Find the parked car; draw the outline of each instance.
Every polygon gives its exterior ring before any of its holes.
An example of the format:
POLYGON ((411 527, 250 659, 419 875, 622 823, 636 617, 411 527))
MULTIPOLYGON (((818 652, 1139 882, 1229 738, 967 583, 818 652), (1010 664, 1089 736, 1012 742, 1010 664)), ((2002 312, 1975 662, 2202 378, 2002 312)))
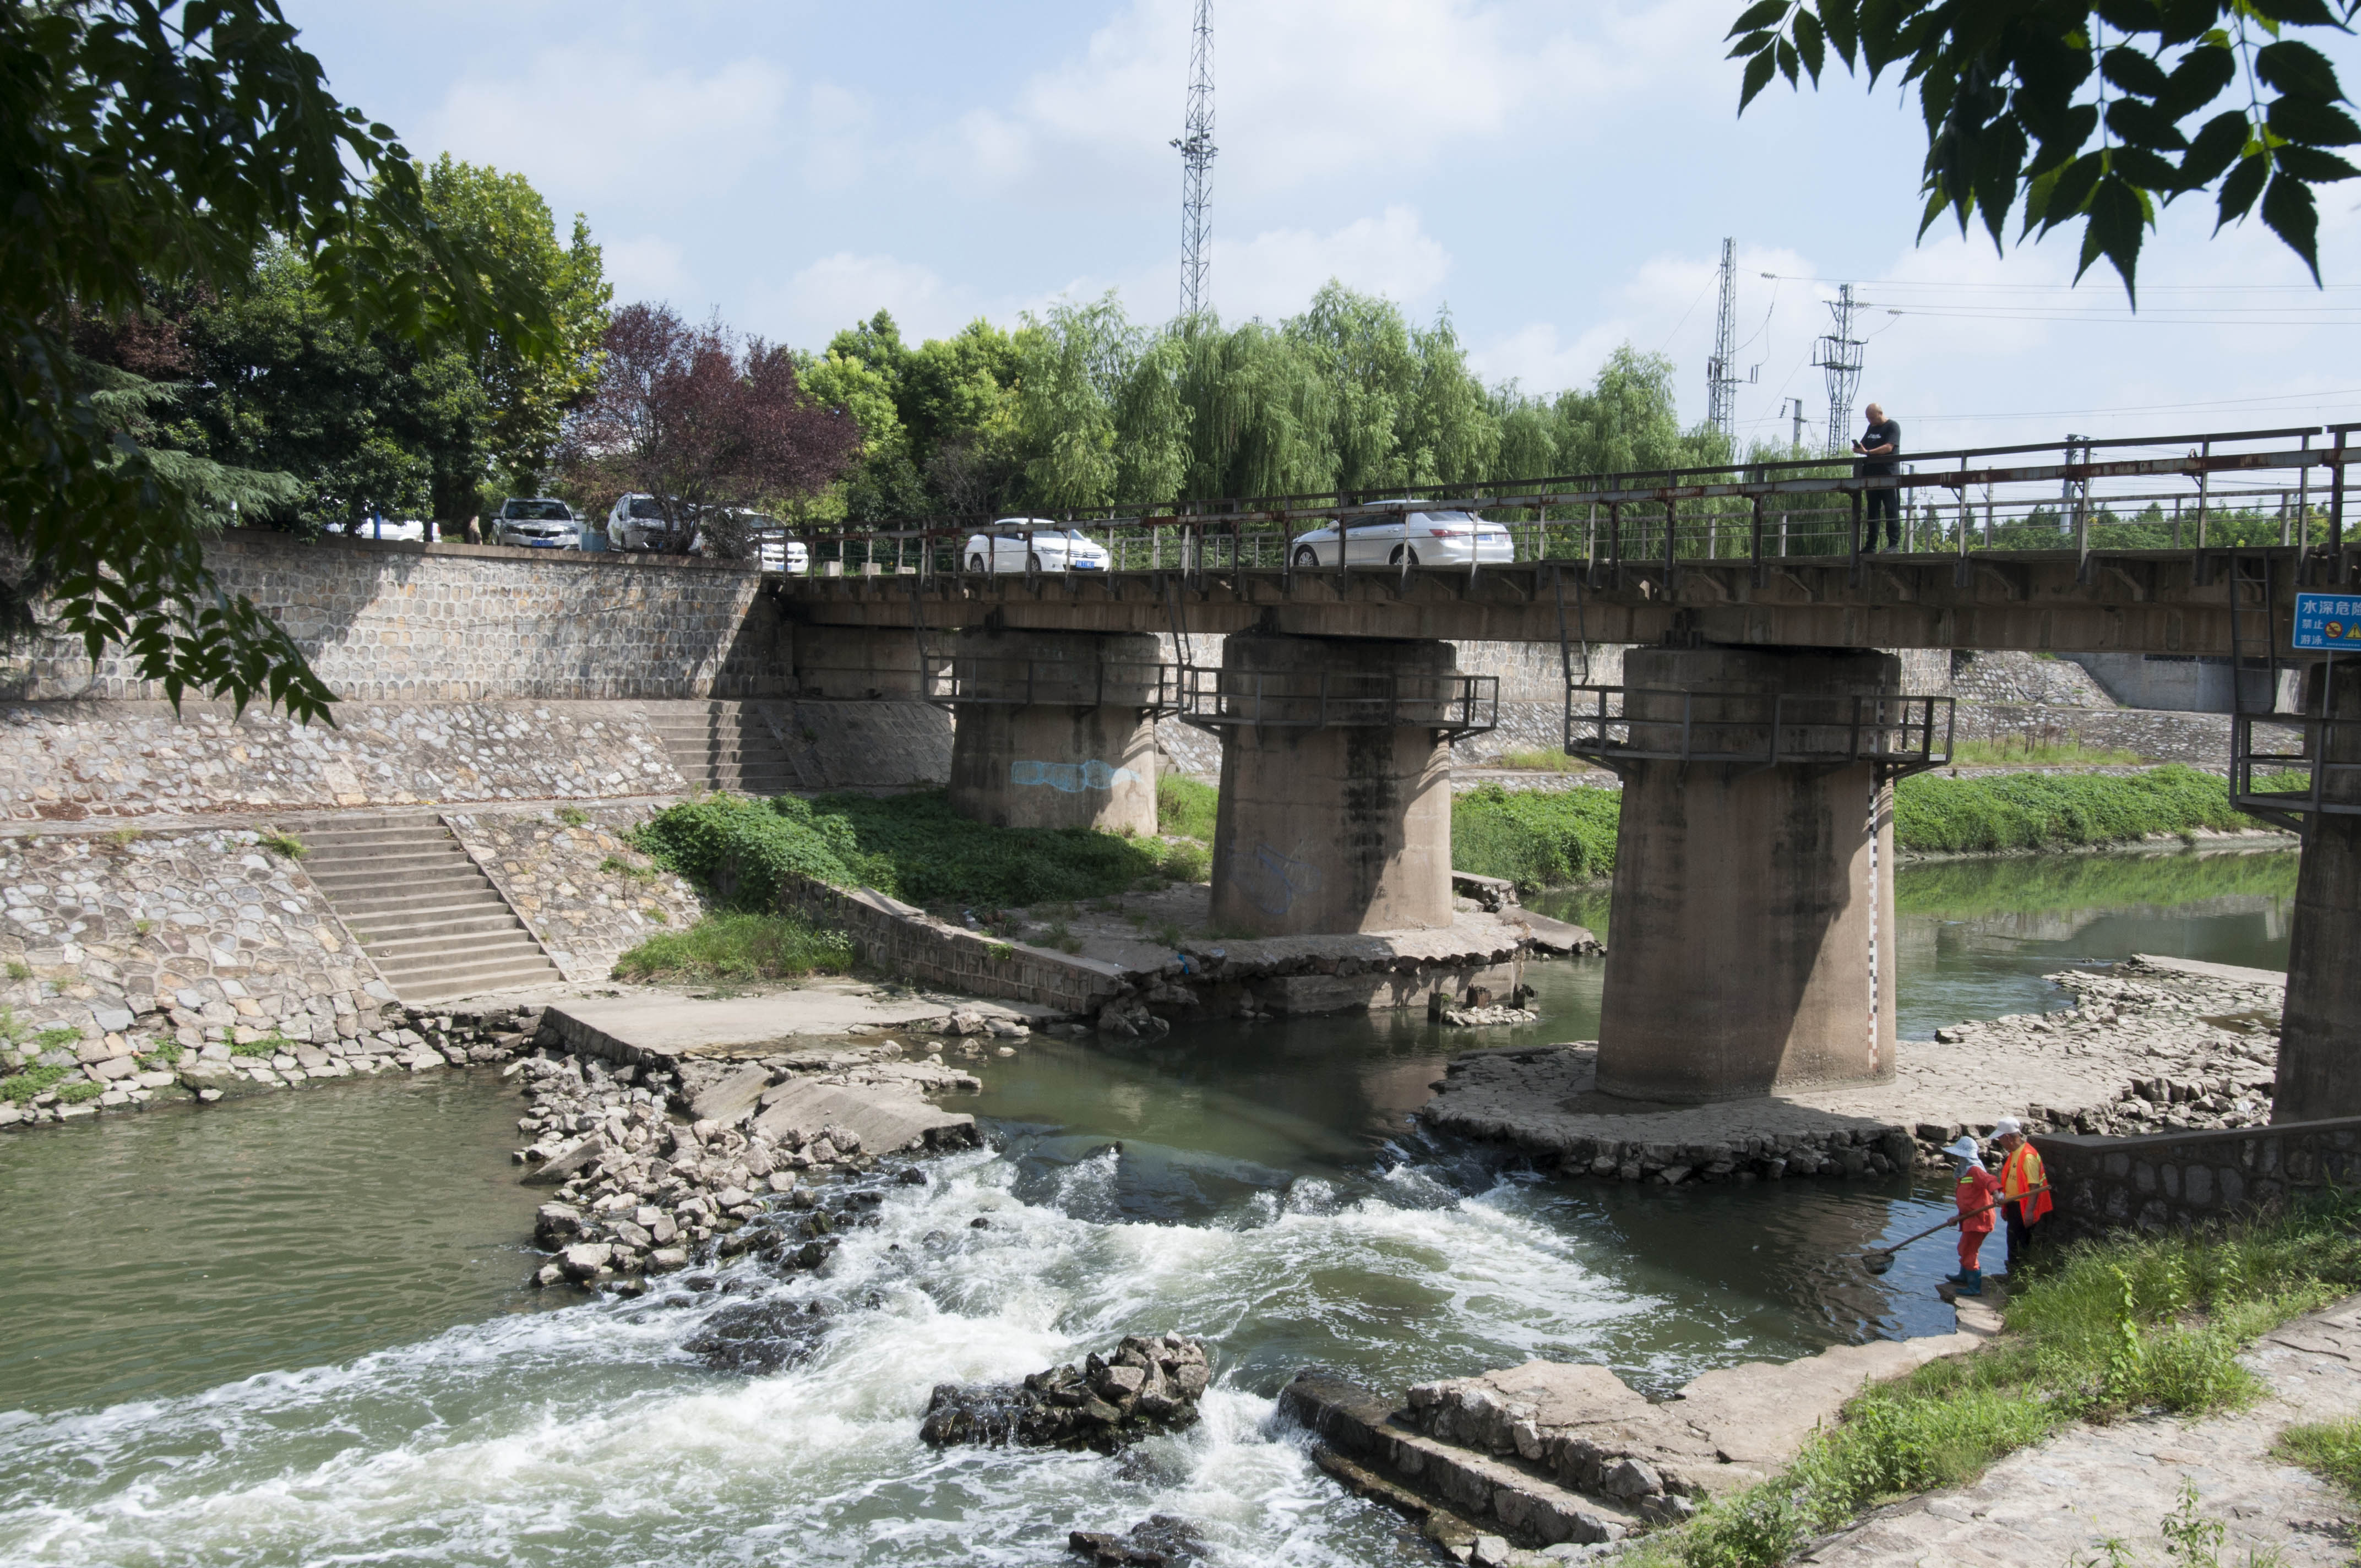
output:
MULTIPOLYGON (((693 524, 677 530, 666 521, 662 503, 652 494, 628 493, 619 497, 611 509, 607 530, 612 548, 620 551, 678 553, 689 549, 694 540, 693 524)), ((675 510, 686 521, 691 509, 675 501, 675 510)))
POLYGON ((988 532, 970 536, 964 550, 967 570, 978 572, 1023 572, 1108 571, 1112 563, 1107 550, 1080 532, 1042 519, 1009 518, 995 521, 988 532))
MULTIPOLYGON (((809 568, 807 545, 803 541, 790 538, 784 524, 774 519, 746 509, 724 509, 747 533, 753 546, 755 559, 762 571, 807 576, 809 568)), ((705 529, 700 525, 691 541, 690 553, 701 555, 712 553, 705 529)))
POLYGON ((565 501, 553 498, 511 498, 506 499, 494 520, 491 543, 501 545, 556 549, 580 549, 580 526, 565 501))
POLYGON ((425 542, 428 537, 428 523, 423 520, 372 517, 360 521, 351 531, 355 537, 396 542, 425 542))
POLYGON ((1403 565, 1427 566, 1507 564, 1514 560, 1513 542, 1506 527, 1463 510, 1354 514, 1296 537, 1291 545, 1293 564, 1300 568, 1336 565, 1341 522, 1345 565, 1403 565))

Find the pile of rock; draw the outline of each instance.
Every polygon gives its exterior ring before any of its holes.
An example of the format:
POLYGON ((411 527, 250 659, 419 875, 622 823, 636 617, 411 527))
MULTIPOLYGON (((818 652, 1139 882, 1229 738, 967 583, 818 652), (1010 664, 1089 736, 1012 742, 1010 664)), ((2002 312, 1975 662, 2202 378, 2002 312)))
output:
POLYGON ((1094 1568, 1172 1568, 1205 1559, 1208 1548, 1194 1526, 1183 1519, 1170 1515, 1154 1515, 1122 1535, 1103 1531, 1073 1530, 1069 1535, 1069 1552, 1087 1558, 1094 1568))
POLYGON ((343 996, 322 999, 319 1019, 289 1034, 280 1023, 229 1023, 176 1005, 137 1024, 129 1014, 96 1013, 93 1026, 76 1038, 69 1028, 53 1028, 13 1047, 0 1044, 0 1082, 14 1071, 30 1092, 0 1103, 0 1127, 60 1121, 176 1100, 212 1102, 233 1094, 304 1086, 312 1082, 400 1069, 410 1071, 503 1062, 526 1047, 540 1025, 540 1008, 500 1007, 435 1011, 343 996))
POLYGON ((921 1440, 936 1447, 962 1443, 1089 1448, 1107 1454, 1154 1432, 1184 1428, 1197 1420, 1199 1401, 1210 1383, 1211 1366, 1202 1343, 1170 1332, 1158 1337, 1126 1336, 1111 1356, 1093 1353, 1082 1365, 1069 1364, 1031 1375, 1016 1385, 937 1386, 920 1430, 921 1440))
MULTIPOLYGON (((774 1138, 708 1119, 679 1124, 666 1113, 680 1083, 673 1074, 631 1067, 610 1072, 594 1058, 534 1058, 522 1064, 533 1111, 518 1124, 540 1140, 515 1157, 533 1167, 527 1182, 558 1187, 557 1200, 539 1210, 536 1239, 560 1255, 534 1276, 539 1284, 609 1282, 625 1276, 686 1267, 694 1246, 719 1237, 716 1251, 732 1256, 737 1232, 764 1213, 763 1198, 796 1190, 798 1172, 866 1166, 859 1134, 840 1126, 774 1138)), ((790 1257, 808 1267, 825 1260, 824 1224, 813 1223, 814 1232, 790 1257)))

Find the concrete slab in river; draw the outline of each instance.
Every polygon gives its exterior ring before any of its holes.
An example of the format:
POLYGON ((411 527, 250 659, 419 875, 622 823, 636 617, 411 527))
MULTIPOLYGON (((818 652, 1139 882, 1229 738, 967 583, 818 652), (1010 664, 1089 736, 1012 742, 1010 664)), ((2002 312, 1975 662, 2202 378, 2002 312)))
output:
POLYGON ((850 981, 813 983, 793 991, 710 1000, 658 994, 605 998, 570 998, 550 1003, 544 1017, 570 1047, 609 1059, 642 1060, 746 1054, 800 1039, 899 1029, 919 1030, 958 1011, 1033 1026, 1059 1014, 1031 1003, 994 1001, 927 992, 891 992, 850 981))

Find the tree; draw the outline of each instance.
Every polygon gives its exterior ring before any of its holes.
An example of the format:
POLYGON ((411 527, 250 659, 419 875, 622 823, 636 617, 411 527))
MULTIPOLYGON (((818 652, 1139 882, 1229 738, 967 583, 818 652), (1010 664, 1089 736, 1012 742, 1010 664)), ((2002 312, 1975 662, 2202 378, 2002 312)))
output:
POLYGON ((508 258, 473 245, 431 220, 418 172, 390 130, 337 102, 275 0, 14 0, 0 13, 0 524, 10 559, 0 565, 0 618, 22 632, 44 607, 96 657, 111 643, 176 702, 191 687, 246 703, 260 695, 302 718, 325 718, 333 697, 283 630, 245 598, 225 596, 203 561, 202 542, 225 521, 219 471, 146 444, 102 397, 124 372, 75 354, 69 334, 76 318, 121 323, 140 316, 159 292, 221 291, 245 280, 256 253, 275 241, 305 261, 326 305, 343 318, 408 339, 484 344, 499 330, 528 358, 551 351, 555 337, 548 312, 508 258))
POLYGON ((1731 58, 1745 58, 1740 112, 1777 75, 1818 82, 1828 50, 1874 82, 1888 66, 1900 66, 1905 85, 1916 82, 1927 139, 1921 236, 1948 209, 1964 232, 1978 214, 1998 248, 2011 211, 2022 205, 2019 238, 2082 220, 2078 280, 2102 255, 2114 267, 2136 306, 2136 261, 2158 204, 2198 191, 2215 192, 2217 231, 2254 212, 2318 275, 2314 187, 2356 177, 2356 167, 2331 150, 2361 141, 2331 62, 2315 49, 2285 34, 2302 27, 2345 29, 2359 0, 1758 0, 1736 18, 1731 58))
POLYGON ((724 546, 733 543, 714 514, 723 508, 759 506, 809 496, 836 479, 857 453, 861 434, 851 415, 816 401, 800 386, 793 353, 755 337, 740 344, 717 320, 693 328, 666 305, 638 303, 616 313, 603 337, 603 367, 596 389, 568 424, 568 460, 582 483, 652 494, 673 535, 685 543, 698 522, 709 521, 724 546))

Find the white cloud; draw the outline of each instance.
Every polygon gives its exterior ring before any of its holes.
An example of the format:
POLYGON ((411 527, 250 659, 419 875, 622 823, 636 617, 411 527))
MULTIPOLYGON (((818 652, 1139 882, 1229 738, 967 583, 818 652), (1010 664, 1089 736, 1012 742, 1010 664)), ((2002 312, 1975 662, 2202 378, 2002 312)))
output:
POLYGON ((881 308, 891 312, 906 342, 949 334, 980 313, 971 290, 950 284, 929 268, 885 255, 861 255, 843 250, 808 264, 774 291, 756 313, 759 329, 780 340, 818 349, 838 330, 869 318, 881 308))
POLYGON ((605 269, 619 304, 643 300, 664 300, 677 302, 690 282, 682 246, 660 236, 602 240, 601 249, 605 269))
POLYGON ((670 203, 728 190, 752 162, 774 153, 789 93, 786 75, 761 58, 744 58, 712 71, 652 69, 642 53, 588 45, 544 49, 517 76, 472 76, 453 83, 427 121, 425 142, 466 159, 524 172, 544 190, 568 202, 620 196, 670 203))
MULTIPOLYGON (((1468 141, 1533 135, 1545 123, 1606 117, 1626 80, 1660 49, 1653 30, 1630 32, 1620 12, 1605 19, 1610 48, 1573 36, 1557 7, 1463 0, 1268 0, 1220 17, 1216 94, 1216 190, 1250 194, 1294 190, 1345 171, 1421 169, 1468 141)), ((1168 145, 1183 123, 1191 11, 1189 0, 1138 0, 1092 37, 1081 55, 1048 69, 1022 86, 1008 107, 975 108, 958 121, 953 147, 942 155, 976 176, 1006 183, 1028 179, 1062 196, 1104 183, 1111 170, 1171 170, 1177 159, 1168 145)))
MULTIPOLYGON (((1389 206, 1379 217, 1361 219, 1323 235, 1299 228, 1268 230, 1239 244, 1215 237, 1212 249, 1210 283, 1213 299, 1224 317, 1235 320, 1257 315, 1275 319, 1301 311, 1316 290, 1333 278, 1357 291, 1380 294, 1411 306, 1432 301, 1449 272, 1452 259, 1442 244, 1424 231, 1418 214, 1407 206, 1389 206)), ((1177 291, 1177 269, 1165 282, 1167 292, 1177 291)))

